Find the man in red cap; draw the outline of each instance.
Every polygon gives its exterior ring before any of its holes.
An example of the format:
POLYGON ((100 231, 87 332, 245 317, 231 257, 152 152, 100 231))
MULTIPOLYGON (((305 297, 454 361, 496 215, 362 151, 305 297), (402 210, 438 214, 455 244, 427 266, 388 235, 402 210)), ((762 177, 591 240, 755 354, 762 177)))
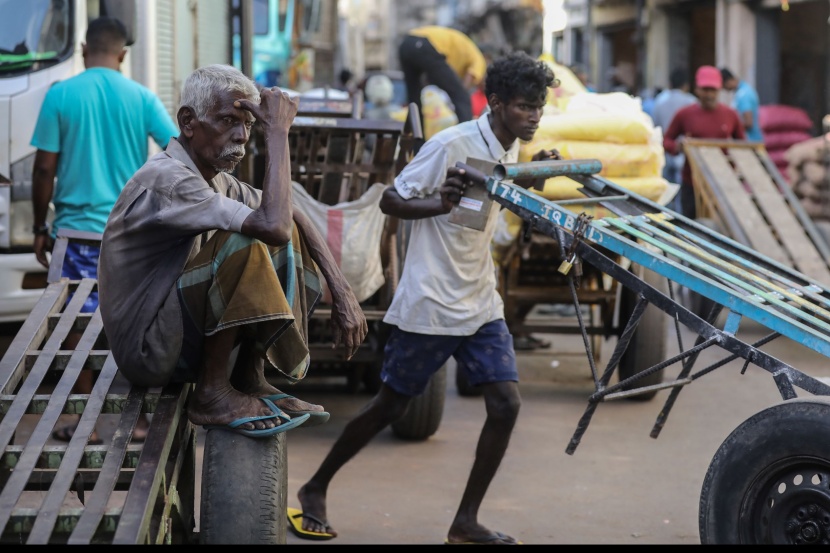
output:
MULTIPOLYGON (((679 109, 664 133, 663 144, 665 152, 675 155, 683 153, 683 138, 724 139, 745 139, 744 128, 736 111, 728 106, 719 102, 718 97, 722 84, 721 72, 715 66, 702 66, 696 71, 695 82, 695 94, 700 102, 679 109)), ((679 208, 674 209, 687 217, 694 219, 696 215, 695 199, 688 154, 683 168, 681 188, 679 195, 679 208)))

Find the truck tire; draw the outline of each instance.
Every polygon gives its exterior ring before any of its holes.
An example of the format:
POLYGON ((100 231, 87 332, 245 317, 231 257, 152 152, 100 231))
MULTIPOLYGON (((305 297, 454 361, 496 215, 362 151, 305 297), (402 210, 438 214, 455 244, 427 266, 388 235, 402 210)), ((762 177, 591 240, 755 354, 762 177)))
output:
POLYGON ((424 393, 412 400, 404 416, 391 425, 394 434, 401 439, 411 441, 423 441, 433 435, 439 428, 444 408, 447 378, 447 365, 445 364, 440 370, 433 375, 424 393))
POLYGON ((287 457, 286 436, 285 432, 264 438, 250 438, 225 429, 209 429, 206 434, 202 471, 199 536, 201 544, 286 544, 287 516, 287 457))
MULTIPOLYGON (((649 303, 633 336, 619 363, 618 375, 620 382, 665 360, 667 347, 667 325, 670 320, 664 311, 649 303)), ((625 327, 632 314, 637 301, 637 294, 630 289, 622 287, 619 320, 620 334, 625 327)), ((639 271, 641 280, 668 295, 668 284, 665 278, 651 271, 632 266, 632 271, 639 271)), ((662 370, 635 381, 623 389, 627 390, 663 383, 663 372, 662 370)), ((653 399, 658 391, 651 391, 626 398, 635 401, 645 401, 653 399)))
POLYGON ((703 482, 699 508, 699 531, 702 544, 787 544, 830 545, 830 424, 830 399, 814 397, 784 401, 755 414, 733 430, 714 455, 703 482))

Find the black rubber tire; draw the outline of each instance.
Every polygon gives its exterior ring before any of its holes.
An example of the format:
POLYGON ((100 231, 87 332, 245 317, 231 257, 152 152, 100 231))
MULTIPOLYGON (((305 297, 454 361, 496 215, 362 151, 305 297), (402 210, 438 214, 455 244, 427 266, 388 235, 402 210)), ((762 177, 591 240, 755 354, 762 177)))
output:
POLYGON ((424 393, 416 397, 411 401, 406 413, 391 425, 394 435, 401 439, 411 441, 423 441, 433 435, 439 428, 444 409, 447 379, 447 365, 445 364, 440 370, 433 375, 424 393))
POLYGON ((755 414, 740 425, 726 438, 713 457, 703 483, 699 507, 699 531, 702 544, 830 544, 830 424, 830 399, 813 397, 782 402, 755 414))
POLYGON ((287 452, 285 432, 264 438, 250 438, 234 432, 222 429, 210 429, 206 434, 202 467, 199 540, 201 544, 285 544, 287 527, 286 513, 287 505, 287 452))
MULTIPOLYGON (((618 379, 622 381, 666 359, 667 343, 666 329, 670 320, 667 314, 655 306, 649 303, 626 350, 621 358, 618 367, 618 379)), ((637 294, 630 289, 623 287, 621 292, 619 320, 620 333, 624 330, 637 302, 637 294)), ((655 288, 668 295, 668 284, 665 277, 639 267, 632 267, 632 271, 638 273, 643 281, 655 288)), ((624 387, 625 390, 654 385, 662 383, 664 375, 662 370, 635 381, 629 386, 624 387)), ((654 398, 658 391, 651 391, 626 398, 633 401, 647 401, 654 398)))
POLYGON ((479 386, 474 386, 469 383, 466 373, 456 368, 455 375, 455 382, 458 394, 463 397, 478 397, 483 395, 483 389, 479 386))

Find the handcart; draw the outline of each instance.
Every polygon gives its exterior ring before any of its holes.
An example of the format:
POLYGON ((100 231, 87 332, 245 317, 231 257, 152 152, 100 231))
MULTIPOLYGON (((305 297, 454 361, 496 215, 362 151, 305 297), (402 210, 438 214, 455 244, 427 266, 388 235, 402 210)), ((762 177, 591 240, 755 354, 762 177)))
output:
POLYGON ((766 344, 783 336, 827 356, 830 352, 830 290, 821 282, 597 175, 598 160, 565 160, 497 165, 489 176, 461 163, 497 202, 521 217, 532 229, 557 239, 562 272, 567 274, 595 389, 565 451, 573 455, 601 402, 664 390, 669 393, 650 433, 657 439, 682 389, 699 378, 738 359, 743 359, 742 374, 760 369, 771 374, 783 401, 748 418, 725 439, 710 463, 700 494, 699 527, 701 543, 767 543, 830 544, 830 386, 763 351, 766 344), (577 290, 581 262, 596 267, 636 294, 637 301, 605 368, 597 368, 579 306, 577 290), (612 384, 612 375, 627 349, 647 307, 660 309, 670 317, 680 352, 612 384), (603 206, 614 215, 593 219, 512 183, 513 179, 536 178, 544 180, 562 174, 580 183, 586 202, 603 206), (677 286, 682 286, 713 300, 710 311, 700 317, 677 300, 677 286), (740 338, 739 326, 745 316, 770 329, 766 337, 751 343, 740 338), (668 294, 661 290, 613 258, 618 256, 666 281, 668 294), (719 347, 724 357, 707 367, 695 367, 701 351, 719 347), (683 344, 680 324, 698 336, 693 344, 683 344), (664 371, 664 380, 657 384, 642 384, 655 372, 664 371))

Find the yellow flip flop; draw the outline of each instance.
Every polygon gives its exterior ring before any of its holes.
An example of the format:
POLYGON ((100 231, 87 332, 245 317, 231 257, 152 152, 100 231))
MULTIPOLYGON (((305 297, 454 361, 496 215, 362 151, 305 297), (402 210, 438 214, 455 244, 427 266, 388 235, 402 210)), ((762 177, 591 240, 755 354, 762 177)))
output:
POLYGON ((298 537, 302 539, 315 540, 328 540, 332 539, 336 536, 327 532, 314 532, 302 529, 302 518, 308 518, 327 528, 331 528, 328 523, 310 514, 305 514, 299 509, 288 507, 287 514, 289 525, 289 529, 298 537))

